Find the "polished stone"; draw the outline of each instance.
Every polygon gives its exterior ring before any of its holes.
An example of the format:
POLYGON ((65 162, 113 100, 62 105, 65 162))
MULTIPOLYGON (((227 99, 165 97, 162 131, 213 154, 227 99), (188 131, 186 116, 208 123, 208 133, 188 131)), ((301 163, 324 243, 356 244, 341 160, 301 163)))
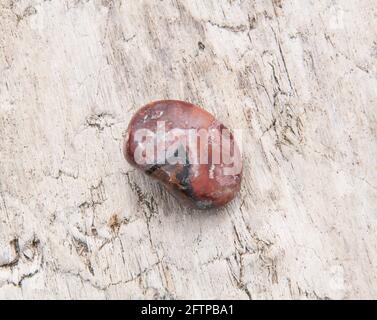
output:
POLYGON ((124 141, 124 156, 130 164, 152 177, 162 182, 173 195, 183 203, 193 208, 202 209, 218 208, 225 205, 233 199, 239 191, 242 177, 242 159, 240 151, 233 134, 211 114, 199 107, 187 102, 172 100, 164 100, 151 103, 139 109, 130 121, 124 141))

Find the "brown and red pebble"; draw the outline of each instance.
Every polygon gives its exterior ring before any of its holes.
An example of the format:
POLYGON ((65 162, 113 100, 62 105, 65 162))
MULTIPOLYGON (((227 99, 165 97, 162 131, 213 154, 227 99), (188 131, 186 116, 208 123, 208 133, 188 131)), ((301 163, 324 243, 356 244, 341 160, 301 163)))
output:
POLYGON ((133 166, 163 183, 172 194, 182 202, 192 208, 203 209, 217 208, 225 205, 233 199, 239 191, 242 177, 242 160, 240 150, 232 133, 211 114, 199 107, 190 103, 174 100, 164 100, 151 103, 139 109, 130 121, 125 138, 123 150, 125 158, 133 166), (209 132, 207 143, 202 143, 200 134, 192 136, 196 132, 209 132), (224 150, 228 153, 223 153, 216 150, 224 150), (229 135, 222 135, 223 131, 229 135), (190 144, 189 141, 197 143, 190 144), (189 133, 184 137, 184 133, 189 133))

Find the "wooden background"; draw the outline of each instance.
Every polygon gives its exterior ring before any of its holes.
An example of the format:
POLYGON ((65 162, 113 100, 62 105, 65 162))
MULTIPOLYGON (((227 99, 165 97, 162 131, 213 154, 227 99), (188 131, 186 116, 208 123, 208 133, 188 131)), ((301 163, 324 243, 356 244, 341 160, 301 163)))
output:
POLYGON ((220 0, 63 0, 0 0, 0 298, 232 298, 247 299, 270 298, 377 298, 377 4, 375 0, 220 0), (121 156, 122 136, 133 113, 141 106, 153 100, 166 98, 186 100, 202 106, 230 127, 244 129, 244 179, 240 196, 227 207, 218 211, 198 212, 183 208, 159 186, 131 168, 121 156))

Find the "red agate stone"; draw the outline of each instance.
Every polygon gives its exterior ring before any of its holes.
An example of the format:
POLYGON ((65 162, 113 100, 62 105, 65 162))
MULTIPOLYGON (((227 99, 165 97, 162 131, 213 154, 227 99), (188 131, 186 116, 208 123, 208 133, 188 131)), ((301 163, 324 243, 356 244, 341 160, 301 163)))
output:
POLYGON ((234 135, 212 115, 198 106, 186 102, 173 100, 164 100, 150 103, 138 110, 129 123, 123 146, 124 156, 131 165, 163 183, 169 191, 185 204, 192 208, 201 209, 218 208, 230 202, 236 195, 240 189, 242 174, 242 161, 240 151, 235 141, 234 135))

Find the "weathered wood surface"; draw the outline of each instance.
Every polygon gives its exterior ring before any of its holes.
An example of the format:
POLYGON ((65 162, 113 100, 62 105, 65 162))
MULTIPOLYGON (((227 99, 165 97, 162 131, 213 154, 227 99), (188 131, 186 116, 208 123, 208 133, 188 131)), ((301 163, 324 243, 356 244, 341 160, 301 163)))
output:
POLYGON ((321 0, 244 0, 164 0, 160 1, 0 0, 0 298, 377 298, 377 5, 375 0, 321 0), (186 100, 203 106, 230 127, 244 129, 244 180, 240 196, 226 208, 212 212, 193 212, 183 208, 157 184, 150 182, 126 163, 121 154, 122 135, 133 112, 148 101, 165 98, 186 100))

